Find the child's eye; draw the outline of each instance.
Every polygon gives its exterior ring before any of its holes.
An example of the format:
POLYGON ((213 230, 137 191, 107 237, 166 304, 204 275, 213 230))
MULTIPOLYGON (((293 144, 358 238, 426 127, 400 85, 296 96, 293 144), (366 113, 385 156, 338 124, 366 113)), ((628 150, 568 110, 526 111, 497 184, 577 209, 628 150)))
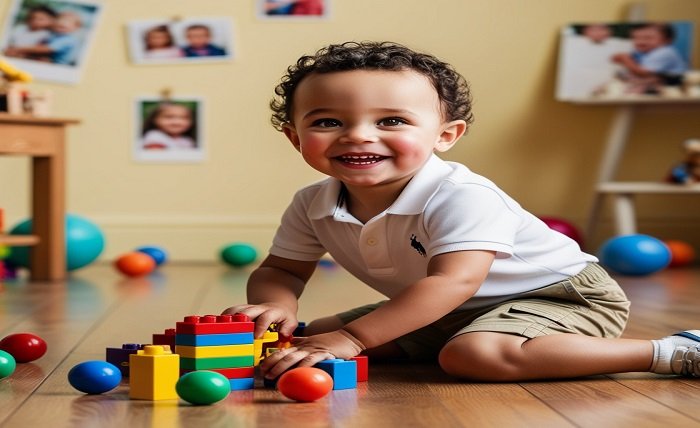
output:
POLYGON ((389 118, 381 119, 378 123, 378 125, 383 126, 397 126, 402 125, 408 123, 404 119, 396 117, 393 117, 389 118))
POLYGON ((333 119, 325 118, 321 118, 323 119, 318 119, 312 122, 312 126, 317 127, 326 128, 337 127, 341 126, 341 122, 337 120, 333 119))

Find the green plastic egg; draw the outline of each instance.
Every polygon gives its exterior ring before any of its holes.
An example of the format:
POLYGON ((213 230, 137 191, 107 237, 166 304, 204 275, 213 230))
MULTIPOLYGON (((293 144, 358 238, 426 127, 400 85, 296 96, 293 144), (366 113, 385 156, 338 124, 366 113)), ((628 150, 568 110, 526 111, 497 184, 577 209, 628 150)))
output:
POLYGON ((0 350, 0 379, 10 376, 14 371, 16 367, 16 362, 13 356, 7 352, 0 350))
POLYGON ((230 384, 228 379, 221 374, 211 371, 201 370, 187 373, 180 378, 176 385, 176 392, 182 399, 192 404, 199 405, 210 405, 226 398, 230 392, 230 384))

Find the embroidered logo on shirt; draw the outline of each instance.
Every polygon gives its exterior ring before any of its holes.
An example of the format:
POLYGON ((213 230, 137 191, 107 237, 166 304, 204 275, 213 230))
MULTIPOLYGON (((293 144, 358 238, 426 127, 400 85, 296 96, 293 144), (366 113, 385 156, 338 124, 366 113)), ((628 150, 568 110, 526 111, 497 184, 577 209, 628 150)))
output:
POLYGON ((413 248, 420 254, 424 257, 426 257, 426 252, 424 248, 420 242, 417 239, 416 235, 412 234, 410 238, 411 244, 410 244, 412 248, 413 248))

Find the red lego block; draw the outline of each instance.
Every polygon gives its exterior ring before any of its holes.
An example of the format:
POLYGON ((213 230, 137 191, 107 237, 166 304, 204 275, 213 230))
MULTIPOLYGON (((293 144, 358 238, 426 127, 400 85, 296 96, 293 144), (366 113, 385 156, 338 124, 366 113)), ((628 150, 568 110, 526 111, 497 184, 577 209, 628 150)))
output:
POLYGON ((172 328, 165 330, 163 334, 159 334, 155 333, 152 336, 152 344, 157 345, 169 345, 171 352, 175 352, 176 330, 172 328))
POLYGON ((368 381, 368 357, 363 355, 358 355, 350 359, 356 361, 357 365, 357 382, 364 382, 368 381))
POLYGON ((176 322, 176 334, 193 334, 197 335, 204 334, 216 334, 237 333, 254 332, 254 324, 247 315, 239 314, 234 315, 220 315, 188 316, 184 317, 184 322, 176 322))
MULTIPOLYGON (((251 366, 252 367, 228 368, 217 368, 207 369, 207 370, 216 372, 221 374, 228 379, 253 378, 255 368, 251 366)), ((181 370, 180 374, 182 375, 193 370, 181 370)))

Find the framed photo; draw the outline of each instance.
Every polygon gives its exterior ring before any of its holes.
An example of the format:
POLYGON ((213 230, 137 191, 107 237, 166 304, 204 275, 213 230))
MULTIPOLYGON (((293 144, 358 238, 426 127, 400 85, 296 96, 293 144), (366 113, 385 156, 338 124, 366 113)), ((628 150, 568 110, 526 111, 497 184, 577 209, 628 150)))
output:
POLYGON ((257 0, 256 8, 258 17, 262 19, 323 19, 329 17, 330 9, 330 0, 257 0))
POLYGON ((201 62, 215 62, 231 60, 234 56, 233 35, 232 23, 229 19, 216 17, 196 17, 183 19, 132 20, 127 26, 131 61, 136 64, 163 64, 201 62))
POLYGON ((202 162, 205 158, 205 143, 202 130, 203 102, 201 98, 195 97, 180 97, 176 99, 167 99, 152 97, 140 97, 135 100, 134 106, 135 116, 135 128, 133 148, 134 160, 142 162, 202 162))
POLYGON ((20 69, 29 73, 37 80, 74 84, 79 82, 82 69, 86 61, 88 52, 96 31, 103 6, 102 3, 90 0, 13 0, 10 12, 7 16, 0 42, 0 50, 10 63, 20 69))
POLYGON ((689 95, 685 77, 692 68, 690 62, 693 27, 692 22, 665 22, 582 23, 568 25, 562 30, 561 37, 556 97, 560 100, 581 100, 599 98, 680 97, 689 95))

